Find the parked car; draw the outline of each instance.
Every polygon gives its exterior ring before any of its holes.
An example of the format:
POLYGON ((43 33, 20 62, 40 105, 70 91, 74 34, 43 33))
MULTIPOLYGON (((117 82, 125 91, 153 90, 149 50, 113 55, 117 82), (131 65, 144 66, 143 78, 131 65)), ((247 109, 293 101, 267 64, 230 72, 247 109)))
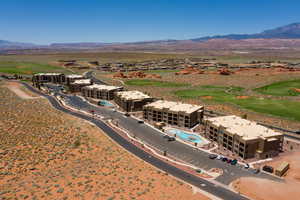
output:
POLYGON ((218 155, 216 159, 218 160, 222 160, 224 157, 220 155, 218 155))
POLYGON ((300 130, 295 132, 296 134, 300 134, 300 130))
POLYGON ((249 169, 250 167, 248 163, 247 162, 244 168, 246 169, 249 169))
POLYGON ((142 120, 138 120, 138 123, 143 124, 145 122, 142 120))
POLYGON ((166 135, 163 135, 163 138, 167 139, 171 136, 166 135))
POLYGON ((127 117, 130 117, 130 115, 127 111, 124 115, 127 117))
POLYGON ((215 154, 210 154, 209 157, 211 159, 216 159, 218 156, 215 154))
POLYGON ((236 165, 237 163, 237 159, 234 159, 231 161, 231 165, 236 165))
POLYGON ((222 159, 223 162, 227 162, 228 159, 225 157, 223 158, 222 159))
POLYGON ((263 166, 262 170, 270 173, 273 173, 274 170, 273 167, 266 165, 264 166, 263 166))
POLYGON ((231 163, 232 161, 233 160, 229 159, 228 158, 227 163, 231 163))
POLYGON ((175 137, 170 137, 169 136, 168 141, 175 141, 176 140, 175 137))

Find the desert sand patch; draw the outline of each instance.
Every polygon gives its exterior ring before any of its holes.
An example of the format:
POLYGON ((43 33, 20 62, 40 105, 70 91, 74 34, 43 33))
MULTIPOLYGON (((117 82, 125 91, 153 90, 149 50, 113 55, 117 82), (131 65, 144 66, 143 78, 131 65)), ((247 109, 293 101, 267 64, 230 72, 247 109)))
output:
POLYGON ((23 86, 19 83, 17 82, 6 82, 6 84, 4 86, 11 90, 13 92, 18 96, 23 99, 29 99, 42 98, 39 96, 37 96, 28 91, 25 92, 26 89, 22 89, 21 87, 23 86))
POLYGON ((290 164, 290 168, 287 172, 283 177, 283 182, 277 182, 265 179, 251 178, 242 178, 237 180, 232 183, 232 187, 237 191, 256 200, 290 200, 288 199, 294 200, 299 199, 300 193, 300 151, 290 152, 275 158, 271 161, 266 163, 261 164, 261 166, 266 165, 272 166, 275 170, 284 160, 290 164))
POLYGON ((242 194, 247 196, 255 200, 294 200, 299 199, 300 193, 299 187, 300 188, 299 182, 290 180, 288 180, 284 182, 277 182, 269 180, 256 178, 245 177, 237 180, 233 182, 232 186, 234 189, 242 194))
POLYGON ((100 199, 175 199, 207 200, 207 196, 197 193, 193 193, 191 186, 173 178, 166 173, 160 171, 129 153, 114 143, 100 130, 94 126, 84 121, 63 113, 52 108, 46 100, 41 98, 37 99, 26 100, 19 98, 7 88, 0 87, 0 138, 0 199, 100 199))

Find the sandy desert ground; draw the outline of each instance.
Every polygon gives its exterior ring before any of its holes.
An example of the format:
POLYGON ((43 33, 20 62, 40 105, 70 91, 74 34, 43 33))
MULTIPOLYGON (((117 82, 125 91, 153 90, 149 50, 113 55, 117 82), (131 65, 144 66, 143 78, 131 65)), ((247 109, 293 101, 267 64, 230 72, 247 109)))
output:
POLYGON ((256 200, 294 200, 299 199, 300 193, 300 150, 295 152, 290 152, 280 156, 276 158, 272 161, 264 164, 266 164, 274 167, 274 169, 280 165, 284 161, 290 162, 290 168, 284 176, 283 178, 283 182, 276 182, 268 180, 263 179, 249 178, 242 178, 233 182, 232 187, 241 193, 246 195, 256 200))
POLYGON ((125 151, 105 136, 103 132, 94 126, 84 121, 62 113, 53 109, 44 98, 22 99, 2 84, 0 91, 0 195, 0 199, 108 199, 185 199, 209 199, 200 193, 194 193, 190 186, 175 179, 167 174, 156 169, 125 151))

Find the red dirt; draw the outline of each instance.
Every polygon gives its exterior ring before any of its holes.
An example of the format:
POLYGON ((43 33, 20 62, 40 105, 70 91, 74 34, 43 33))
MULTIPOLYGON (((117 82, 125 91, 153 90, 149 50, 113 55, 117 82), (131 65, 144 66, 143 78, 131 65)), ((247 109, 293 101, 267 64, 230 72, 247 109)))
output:
POLYGON ((277 182, 264 179, 246 177, 237 180, 232 184, 233 188, 240 193, 249 197, 252 199, 257 200, 294 200, 299 199, 300 192, 299 188, 300 188, 299 182, 289 180, 285 182, 277 182))
POLYGON ((186 67, 182 70, 178 72, 175 73, 175 75, 181 75, 196 74, 204 74, 204 71, 190 66, 189 66, 187 67, 186 67))
POLYGON ((199 199, 204 200, 209 199, 200 193, 192 193, 191 187, 156 169, 127 152, 106 137, 102 131, 84 121, 55 110, 43 99, 22 100, 5 87, 0 87, 1 106, 0 113, 0 138, 4 138, 0 142, 0 185, 1 199, 127 199, 199 199))
POLYGON ((230 75, 234 73, 235 72, 231 71, 227 68, 221 68, 223 69, 219 70, 219 74, 222 75, 230 75))
POLYGON ((296 92, 299 92, 300 94, 300 89, 298 88, 294 88, 295 93, 296 92))
POLYGON ((237 99, 248 99, 250 97, 248 96, 236 96, 237 99))
POLYGON ((205 99, 213 99, 213 97, 211 96, 203 96, 200 98, 205 99))
POLYGON ((139 71, 135 71, 137 72, 131 72, 126 75, 124 73, 120 72, 115 73, 113 76, 113 78, 156 78, 161 79, 162 77, 160 75, 156 74, 147 74, 143 72, 139 71))
POLYGON ((290 168, 284 176, 285 182, 275 182, 270 180, 254 178, 242 178, 235 181, 232 184, 235 189, 241 193, 246 195, 254 199, 261 200, 270 200, 268 199, 276 200, 299 199, 300 193, 300 151, 293 152, 287 153, 275 158, 272 161, 258 165, 259 166, 267 165, 272 166, 275 170, 284 160, 290 164, 290 168))
POLYGON ((113 77, 114 78, 127 78, 126 74, 125 76, 124 73, 120 72, 118 72, 114 74, 113 77))

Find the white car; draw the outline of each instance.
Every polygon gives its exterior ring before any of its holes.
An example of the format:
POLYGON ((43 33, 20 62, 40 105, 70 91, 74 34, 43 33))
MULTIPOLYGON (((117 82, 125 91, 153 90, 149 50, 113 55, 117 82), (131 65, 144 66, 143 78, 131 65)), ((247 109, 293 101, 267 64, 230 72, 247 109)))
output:
POLYGON ((223 158, 223 156, 219 155, 218 155, 216 159, 218 160, 222 160, 223 158))

